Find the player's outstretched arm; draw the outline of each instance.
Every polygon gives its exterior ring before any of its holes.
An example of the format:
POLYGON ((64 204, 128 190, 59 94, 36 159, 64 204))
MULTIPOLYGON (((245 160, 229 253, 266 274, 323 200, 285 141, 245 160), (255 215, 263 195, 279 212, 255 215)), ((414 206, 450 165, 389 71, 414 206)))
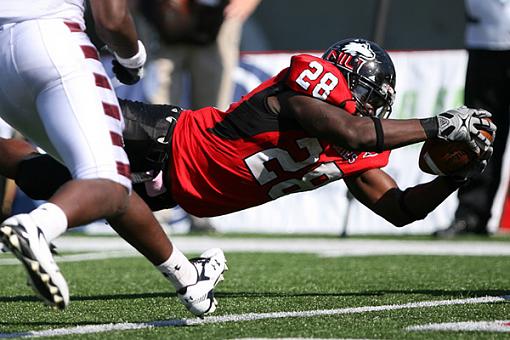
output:
POLYGON ((357 176, 350 177, 345 179, 347 186, 350 191, 360 202, 385 219, 397 227, 401 227, 417 220, 423 219, 451 194, 460 187, 463 182, 447 177, 438 177, 430 182, 411 187, 403 191, 399 189, 392 177, 380 169, 371 169, 357 176))
POLYGON ((341 108, 311 97, 288 92, 278 96, 281 113, 286 114, 297 120, 304 129, 314 136, 328 140, 335 144, 354 151, 374 151, 378 152, 432 139, 445 139, 451 141, 462 141, 471 145, 475 152, 487 151, 491 143, 479 130, 483 129, 490 132, 495 130, 495 125, 484 118, 491 118, 487 111, 471 109, 465 107, 447 111, 435 117, 424 119, 379 119, 371 117, 352 115, 341 108))
POLYGON ((377 131, 374 122, 371 118, 352 115, 341 108, 308 96, 290 93, 278 96, 282 114, 290 114, 309 133, 314 136, 325 139, 335 144, 354 151, 381 151, 419 142, 425 141, 428 137, 419 119, 401 120, 393 120, 385 119, 381 120, 382 126, 382 131, 377 131))

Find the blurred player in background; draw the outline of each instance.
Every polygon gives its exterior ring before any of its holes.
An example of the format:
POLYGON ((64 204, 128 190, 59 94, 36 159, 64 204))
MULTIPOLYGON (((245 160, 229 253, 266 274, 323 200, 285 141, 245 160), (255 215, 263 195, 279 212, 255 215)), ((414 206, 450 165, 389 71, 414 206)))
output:
MULTIPOLYGON (((100 61, 96 50, 85 33, 84 0, 59 0, 43 1, 5 0, 0 3, 0 67, 2 74, 0 81, 0 115, 12 126, 65 165, 72 179, 46 198, 49 201, 27 214, 16 215, 5 220, 0 227, 1 241, 23 264, 28 274, 30 284, 46 304, 63 309, 69 302, 68 286, 52 256, 49 243, 71 227, 85 224, 101 218, 107 218, 114 228, 118 225, 124 226, 119 233, 130 241, 130 225, 146 225, 146 233, 137 238, 137 243, 153 237, 164 246, 164 253, 152 252, 149 258, 174 284, 182 301, 194 314, 201 315, 214 310, 215 306, 211 291, 224 269, 224 255, 218 248, 205 253, 205 257, 192 263, 170 243, 148 207, 136 194, 131 195, 131 181, 129 161, 123 149, 122 131, 124 123, 115 93, 100 61), (209 263, 215 260, 214 269, 209 263)), ((111 49, 115 57, 113 69, 118 79, 126 85, 139 81, 146 58, 145 49, 139 39, 125 0, 91 0, 90 4, 98 35, 111 49)), ((31 150, 30 146, 23 141, 12 141, 26 148, 31 150)))
POLYGON ((255 9, 261 0, 164 0, 162 1, 139 1, 139 10, 146 22, 158 37, 154 63, 157 70, 158 84, 157 89, 148 97, 153 104, 167 104, 172 103, 178 105, 182 102, 184 94, 184 77, 189 76, 190 98, 190 109, 197 109, 208 106, 214 106, 225 110, 231 102, 234 88, 233 73, 238 63, 242 25, 255 9))
MULTIPOLYGON (((156 90, 148 94, 148 100, 154 104, 171 104, 183 106, 186 102, 185 93, 190 94, 188 107, 194 110, 208 106, 214 106, 224 110, 232 101, 234 89, 234 71, 238 64, 240 43, 243 24, 256 8, 261 0, 165 0, 163 1, 139 1, 139 11, 144 19, 142 27, 148 27, 150 32, 154 32, 158 42, 153 42, 155 58, 152 63, 156 70, 156 90)), ((190 215, 190 231, 215 231, 207 219, 190 215)))
POLYGON ((447 229, 436 232, 437 236, 444 237, 452 237, 456 235, 469 233, 486 235, 489 231, 487 225, 491 217, 491 211, 496 193, 500 184, 503 158, 507 141, 510 122, 510 97, 508 93, 510 86, 510 1, 502 0, 465 0, 467 19, 465 35, 465 41, 469 55, 465 87, 465 104, 470 107, 478 107, 490 111, 493 115, 492 119, 498 127, 498 137, 494 144, 494 153, 492 159, 485 172, 472 177, 469 182, 458 191, 459 205, 455 214, 455 219, 447 229))
MULTIPOLYGON (((483 170, 492 152, 491 144, 479 129, 494 132, 495 126, 484 119, 491 116, 487 111, 459 108, 427 119, 389 120, 395 93, 395 71, 389 55, 376 44, 362 39, 347 39, 334 45, 320 58, 304 54, 292 57, 288 68, 263 83, 225 111, 210 106, 193 112, 169 105, 149 105, 137 102, 121 101, 127 126, 125 133, 126 147, 134 172, 135 189, 153 210, 168 208, 178 203, 187 211, 198 216, 216 216, 258 205, 291 193, 314 189, 338 179, 344 179, 354 196, 378 214, 398 227, 423 218, 470 177, 483 170), (438 138, 442 140, 467 142, 480 157, 461 172, 444 176, 402 191, 391 177, 380 169, 388 163, 389 150, 410 144, 438 138)), ((6 167, 14 170, 17 183, 29 194, 43 198, 63 184, 66 170, 46 156, 38 156, 24 161, 26 154, 14 152, 6 167), (36 176, 51 178, 42 185, 36 176)), ((2 144, 6 150, 7 140, 2 144)))

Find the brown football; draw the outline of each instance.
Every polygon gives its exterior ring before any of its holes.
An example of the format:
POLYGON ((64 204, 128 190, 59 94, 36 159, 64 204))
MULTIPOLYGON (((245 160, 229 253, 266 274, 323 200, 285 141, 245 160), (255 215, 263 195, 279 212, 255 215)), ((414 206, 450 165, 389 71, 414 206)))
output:
POLYGON ((442 140, 427 140, 424 144, 421 150, 419 160, 419 166, 421 170, 427 173, 437 175, 447 175, 459 170, 469 164, 469 162, 476 158, 476 154, 472 151, 466 143, 458 142, 450 142, 442 140))
MULTIPOLYGON (((466 143, 460 142, 450 142, 438 139, 436 140, 429 140, 425 142, 421 150, 419 160, 419 166, 421 170, 427 173, 437 175, 448 175, 460 170, 477 158, 476 153, 472 151, 466 143)), ((489 133, 482 130, 482 133, 492 141, 494 137, 489 133)))

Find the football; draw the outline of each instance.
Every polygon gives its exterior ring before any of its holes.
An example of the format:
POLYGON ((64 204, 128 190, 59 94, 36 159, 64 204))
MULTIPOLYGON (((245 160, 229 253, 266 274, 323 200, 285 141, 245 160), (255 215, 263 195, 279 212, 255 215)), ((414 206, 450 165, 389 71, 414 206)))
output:
MULTIPOLYGON (((476 153, 472 151, 466 143, 460 142, 452 142, 437 139, 437 140, 427 140, 422 147, 419 158, 419 166, 421 170, 427 173, 435 175, 448 175, 460 170, 477 158, 476 153)), ((482 133, 492 141, 493 141, 493 136, 489 133, 482 130, 482 133)))

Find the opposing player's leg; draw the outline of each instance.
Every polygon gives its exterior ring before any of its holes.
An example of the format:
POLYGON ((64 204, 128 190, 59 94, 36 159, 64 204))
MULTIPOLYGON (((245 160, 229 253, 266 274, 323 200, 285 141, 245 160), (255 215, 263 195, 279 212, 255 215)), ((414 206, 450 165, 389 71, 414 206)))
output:
POLYGON ((28 281, 34 291, 46 304, 62 309, 66 307, 69 302, 69 290, 66 282, 54 260, 44 234, 29 214, 15 215, 3 222, 0 226, 0 239, 5 246, 19 259, 24 266, 28 275, 28 281))
POLYGON ((190 285, 185 286, 177 290, 177 294, 179 298, 189 311, 202 318, 206 315, 212 313, 216 310, 218 303, 214 296, 214 289, 218 283, 224 280, 223 273, 228 270, 227 261, 223 252, 220 248, 211 248, 203 253, 197 258, 191 259, 190 261, 198 272, 198 278, 196 282, 190 285))
MULTIPOLYGON (((47 304, 62 309, 69 303, 69 294, 67 284, 58 267, 54 261, 45 235, 31 216, 26 213, 9 218, 0 225, 0 240, 23 264, 28 275, 28 281, 38 296, 47 304)), ((20 163, 36 151, 30 144, 22 140, 14 140, 0 139, 0 152, 3 156, 0 163, 0 174, 13 179, 17 177, 20 163)), ((44 205, 43 210, 49 209, 49 213, 55 213, 65 225, 65 217, 58 208, 52 212, 53 205, 44 205)))
MULTIPOLYGON (((190 262, 169 240, 150 210, 137 194, 133 193, 130 198, 129 208, 124 214, 108 219, 111 225, 120 235, 154 264, 172 284, 177 291, 180 301, 194 314, 200 316, 211 313, 215 310, 217 303, 214 297, 214 288, 223 278, 223 273, 226 269, 226 260, 221 250, 210 250, 190 262)), ((48 155, 35 154, 36 150, 26 141, 4 139, 0 139, 0 153, 7 157, 0 158, 0 173, 14 179, 27 194, 33 198, 40 199, 48 199, 62 185, 71 180, 71 175, 67 169, 48 155)), ((37 277, 33 279, 40 285, 44 283, 37 277)))
POLYGON ((217 248, 205 252, 198 259, 188 260, 171 242, 146 204, 137 194, 133 193, 130 197, 129 208, 125 213, 108 220, 114 230, 152 262, 172 284, 176 290, 180 300, 190 312, 200 317, 213 312, 216 308, 217 302, 214 296, 214 288, 223 278, 223 272, 227 269, 225 256, 221 250, 217 248))
POLYGON ((17 90, 10 95, 5 95, 2 101, 7 110, 4 114, 7 121, 49 153, 63 162, 76 180, 67 183, 51 197, 49 201, 28 214, 15 216, 5 221, 0 228, 0 236, 5 244, 24 265, 33 288, 44 301, 59 308, 65 307, 69 301, 67 285, 52 257, 48 244, 70 227, 121 213, 127 208, 128 194, 131 187, 127 157, 122 148, 122 119, 115 94, 94 48, 84 33, 58 20, 35 20, 18 24, 11 28, 9 34, 13 42, 21 41, 25 44, 11 44, 8 63, 17 66, 8 74, 17 90))
MULTIPOLYGON (((129 208, 125 213, 109 219, 109 223, 118 233, 122 237, 147 258, 172 284, 178 293, 179 300, 194 314, 200 316, 211 313, 215 310, 217 303, 214 297, 214 288, 223 278, 223 272, 227 269, 225 258, 221 250, 209 250, 198 258, 190 261, 172 244, 146 204, 137 194, 133 193, 130 197, 129 208)), ((0 154, 7 156, 0 158, 0 174, 15 179, 19 186, 32 198, 47 200, 64 184, 72 179, 68 170, 62 165, 48 155, 37 154, 35 148, 25 141, 5 139, 0 138, 0 154)), ((39 276, 32 279, 37 285, 45 284, 39 276)), ((7 234, 12 237, 13 231, 9 230, 7 234)))
MULTIPOLYGON (((58 268, 54 262, 49 248, 40 230, 29 215, 21 215, 6 221, 0 226, 0 239, 4 245, 13 252, 15 256, 19 258, 27 270, 29 281, 35 292, 48 304, 63 308, 68 304, 68 287, 58 268)), ((8 139, 0 138, 0 153, 2 157, 0 161, 0 173, 9 178, 14 179, 19 175, 20 165, 24 160, 36 154, 36 149, 26 141, 18 139, 8 139)), ((42 177, 43 183, 47 183, 48 177, 42 177)), ((33 171, 37 174, 37 167, 33 171)))

